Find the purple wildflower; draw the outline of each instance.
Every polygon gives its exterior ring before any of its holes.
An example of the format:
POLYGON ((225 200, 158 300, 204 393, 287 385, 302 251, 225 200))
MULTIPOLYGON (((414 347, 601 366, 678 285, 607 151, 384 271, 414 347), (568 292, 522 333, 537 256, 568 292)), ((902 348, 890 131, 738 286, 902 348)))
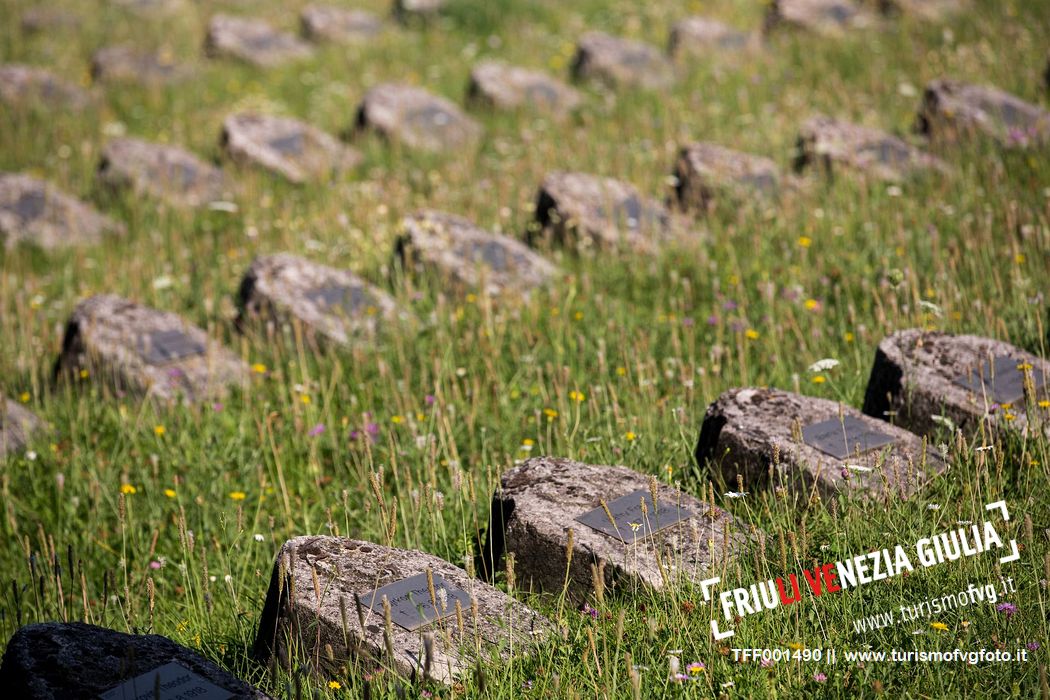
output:
POLYGON ((817 682, 823 683, 827 680, 827 676, 824 673, 818 672, 813 675, 813 680, 817 682))
POLYGON ((1030 651, 1037 651, 1040 647, 1040 643, 1035 641, 1026 644, 1026 648, 1030 651))
POLYGON ((707 322, 709 326, 714 326, 718 325, 719 321, 719 317, 713 313, 707 318, 707 322))
POLYGON ((425 401, 426 405, 430 406, 434 404, 436 400, 434 395, 428 394, 425 397, 425 401))
POLYGON ((770 668, 775 664, 771 658, 764 658, 760 660, 760 667, 765 668, 770 668))
POLYGON ((996 610, 1005 614, 1008 619, 1018 612, 1017 606, 1013 604, 1008 602, 1004 602, 996 606, 996 610))
POLYGON ((220 402, 216 402, 212 404, 212 407, 215 412, 221 412, 224 408, 224 404, 220 402))
POLYGON ((309 436, 314 437, 318 436, 325 432, 326 427, 323 423, 319 423, 312 428, 311 428, 308 434, 309 436))
POLYGON ((593 619, 598 619, 598 609, 592 608, 589 604, 585 604, 581 612, 584 614, 590 615, 593 619))

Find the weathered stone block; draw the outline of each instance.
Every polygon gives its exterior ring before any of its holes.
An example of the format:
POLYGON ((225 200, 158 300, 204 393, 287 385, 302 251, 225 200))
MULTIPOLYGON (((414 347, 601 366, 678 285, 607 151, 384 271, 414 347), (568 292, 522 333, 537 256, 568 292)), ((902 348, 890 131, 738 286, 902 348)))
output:
POLYGON ((100 181, 117 190, 127 189, 135 193, 151 196, 177 207, 199 207, 227 196, 228 185, 221 170, 182 148, 131 138, 119 138, 111 141, 103 148, 98 174, 100 181))
POLYGON ((338 343, 346 343, 358 336, 375 334, 383 320, 396 314, 396 303, 390 295, 364 281, 349 271, 326 266, 289 254, 283 253, 258 258, 252 263, 240 285, 241 326, 263 323, 272 329, 295 321, 301 324, 309 340, 319 338, 338 343))
POLYGON ((419 551, 403 550, 351 539, 317 536, 291 539, 280 550, 272 574, 255 645, 255 656, 264 661, 275 653, 286 654, 291 646, 307 654, 314 668, 337 674, 345 663, 355 660, 383 665, 407 676, 422 676, 447 684, 473 667, 478 658, 505 663, 516 653, 526 652, 549 635, 551 625, 537 613, 502 592, 469 576, 465 571, 437 557, 419 551), (391 623, 387 625, 382 597, 386 595, 391 608, 391 623), (427 636, 432 634, 433 652, 426 654, 427 636), (408 579, 407 584, 384 588, 408 579))
POLYGON ((595 588, 595 574, 601 571, 604 591, 643 589, 662 590, 685 581, 696 583, 710 576, 710 571, 744 551, 750 535, 731 514, 647 476, 620 466, 589 465, 565 459, 538 457, 521 463, 503 474, 499 491, 493 497, 491 516, 484 556, 490 561, 489 569, 495 569, 504 553, 513 553, 518 586, 557 595, 566 587, 566 595, 574 603, 582 603, 595 588), (639 507, 645 498, 646 512, 639 507))
POLYGON ((496 61, 484 61, 472 69, 468 93, 473 100, 491 107, 508 110, 526 108, 557 114, 565 114, 577 108, 582 100, 580 93, 571 87, 543 72, 509 65, 496 61))
POLYGON ((647 89, 657 89, 669 87, 675 82, 674 66, 659 49, 643 42, 617 37, 601 32, 592 31, 584 34, 579 40, 572 68, 573 75, 578 79, 596 80, 605 83, 611 87, 637 87, 647 89))
POLYGON ((161 678, 178 684, 172 689, 199 693, 196 697, 205 697, 204 692, 210 691, 209 697, 222 697, 241 700, 270 700, 268 696, 194 652, 161 635, 133 635, 82 623, 35 623, 20 628, 9 641, 0 666, 0 683, 9 697, 25 700, 57 700, 63 698, 101 698, 108 700, 154 696, 157 673, 170 664, 178 664, 161 678))
POLYGON ((890 133, 823 116, 816 116, 803 123, 797 143, 796 170, 802 170, 810 166, 818 166, 827 174, 831 175, 843 168, 880 180, 892 181, 901 180, 929 171, 944 172, 947 168, 943 162, 890 133))
POLYGON ((926 88, 917 121, 918 130, 935 141, 947 142, 978 136, 990 137, 1004 147, 1022 148, 1030 145, 1050 143, 1050 112, 1037 105, 1029 103, 1011 94, 993 87, 968 84, 950 80, 938 80, 930 83, 926 88))
POLYGON ((852 0, 772 0, 764 22, 767 31, 783 26, 807 30, 823 35, 834 36, 849 30, 872 27, 875 23, 874 16, 852 0))
POLYGON ((56 372, 78 376, 83 369, 89 377, 99 378, 120 390, 169 403, 179 399, 188 402, 224 395, 230 386, 243 384, 248 380, 249 370, 238 356, 221 346, 201 329, 188 323, 176 314, 152 309, 112 295, 99 295, 88 298, 77 305, 67 325, 61 354, 56 365, 56 372))
POLYGON ((90 93, 75 85, 59 78, 49 71, 42 68, 18 64, 2 64, 0 68, 0 101, 10 107, 28 108, 34 106, 53 109, 81 110, 91 105, 94 101, 90 93))
POLYGON ((901 428, 870 417, 837 402, 771 389, 733 389, 722 394, 706 411, 694 456, 700 465, 707 463, 714 472, 720 473, 729 488, 737 489, 737 474, 743 477, 745 488, 751 490, 782 486, 804 498, 814 495, 829 498, 843 492, 855 492, 862 496, 879 498, 908 497, 947 467, 935 449, 928 449, 920 437, 901 428))
POLYGON ((361 154, 329 134, 311 125, 295 119, 255 113, 242 113, 229 116, 224 120, 221 142, 227 154, 236 162, 258 166, 298 184, 310 181, 323 180, 356 167, 362 160, 361 154))
POLYGON ((23 451, 32 433, 41 428, 43 424, 42 420, 29 410, 16 402, 0 395, 0 460, 10 454, 23 451))
POLYGON ((0 173, 0 235, 6 248, 25 242, 47 250, 65 246, 99 243, 104 235, 123 235, 126 229, 123 225, 99 213, 95 209, 44 181, 25 175, 13 173, 0 173))
POLYGON ((513 292, 521 294, 550 283, 558 275, 556 266, 518 240, 484 230, 467 219, 437 211, 422 211, 406 218, 402 225, 402 234, 397 243, 396 255, 405 269, 411 272, 435 275, 459 292, 476 291, 491 295, 513 292))
POLYGON ((669 40, 669 52, 676 57, 690 57, 715 54, 728 51, 734 53, 756 42, 754 36, 733 28, 721 22, 701 16, 691 16, 678 21, 672 27, 669 40))
POLYGON ((159 85, 172 83, 186 78, 189 74, 188 69, 174 60, 171 56, 139 49, 129 45, 120 44, 99 49, 92 57, 91 73, 94 80, 105 82, 133 82, 148 85, 159 85))
POLYGON ((865 396, 864 413, 899 425, 920 434, 929 434, 948 422, 965 432, 976 433, 982 420, 1013 429, 1042 429, 1050 435, 1050 405, 1039 406, 1037 402, 1047 400, 1050 383, 1050 362, 1002 341, 970 335, 956 335, 910 329, 892 334, 879 343, 865 396), (1036 403, 1030 411, 1029 398, 1036 403))
POLYGON ((302 10, 300 17, 303 34, 307 39, 318 42, 351 43, 369 39, 378 35, 384 30, 384 22, 373 13, 362 10, 345 8, 336 6, 312 4, 302 10))
POLYGON ((718 198, 724 195, 736 201, 758 198, 765 200, 773 199, 778 193, 781 185, 781 175, 778 167, 771 159, 729 149, 713 143, 698 142, 686 145, 680 149, 674 172, 676 183, 675 189, 678 202, 683 208, 705 211, 712 207, 718 198))
POLYGON ((401 143, 410 148, 434 152, 464 149, 473 146, 482 136, 482 128, 450 101, 420 88, 406 85, 386 83, 371 88, 365 95, 358 111, 357 124, 358 129, 372 129, 393 141, 401 143))
POLYGON ((545 177, 539 189, 535 213, 535 224, 542 236, 582 249, 604 249, 624 247, 642 251, 652 251, 662 239, 669 238, 674 227, 670 212, 660 203, 643 195, 631 184, 618 180, 581 173, 553 172, 545 177))
POLYGON ((310 57, 313 53, 310 45, 302 41, 290 33, 279 31, 263 20, 259 19, 226 15, 215 15, 209 23, 205 47, 207 54, 214 57, 231 57, 261 67, 269 67, 310 57))

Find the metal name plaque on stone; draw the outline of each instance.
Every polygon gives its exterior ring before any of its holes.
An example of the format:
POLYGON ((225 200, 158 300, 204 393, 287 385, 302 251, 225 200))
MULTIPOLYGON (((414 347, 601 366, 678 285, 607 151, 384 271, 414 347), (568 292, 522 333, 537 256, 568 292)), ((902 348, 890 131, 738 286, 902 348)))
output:
POLYGON ((193 672, 176 662, 171 662, 131 679, 102 693, 98 697, 105 700, 226 700, 235 696, 233 693, 218 686, 193 672))
POLYGON ((612 501, 606 504, 614 522, 610 522, 609 515, 601 506, 575 518, 576 521, 628 544, 645 538, 678 522, 693 516, 693 511, 668 502, 660 501, 659 508, 655 508, 649 490, 640 489, 612 501), (643 516, 641 503, 644 499, 646 512, 643 516))
POLYGON ((351 315, 359 308, 368 302, 369 298, 361 288, 354 286, 335 284, 329 284, 306 292, 305 296, 311 302, 331 311, 351 315))
POLYGON ((161 365, 177 361, 185 358, 203 355, 206 350, 204 345, 186 333, 180 330, 162 330, 150 332, 139 337, 138 346, 140 356, 148 363, 152 365, 161 365))
POLYGON ((380 617, 384 615, 382 600, 385 595, 391 605, 391 621, 407 630, 412 631, 432 622, 455 614, 457 599, 465 611, 471 607, 471 599, 468 593, 445 581, 441 575, 436 573, 432 575, 437 605, 437 609, 431 596, 426 574, 422 573, 385 585, 372 592, 357 595, 361 605, 380 617))
POLYGON ((845 416, 842 420, 834 418, 805 426, 802 430, 803 441, 808 445, 838 459, 843 460, 858 452, 864 452, 895 443, 897 439, 868 426, 864 421, 852 416, 845 416))
MULTIPOLYGON (((986 391, 996 403, 1012 403, 1024 401, 1024 371, 1020 368, 1025 362, 1006 356, 996 356, 992 362, 986 361, 966 374, 956 378, 954 382, 979 396, 984 395, 986 391)), ((1039 371, 1032 372, 1034 386, 1036 390, 1040 389, 1044 379, 1039 371)))

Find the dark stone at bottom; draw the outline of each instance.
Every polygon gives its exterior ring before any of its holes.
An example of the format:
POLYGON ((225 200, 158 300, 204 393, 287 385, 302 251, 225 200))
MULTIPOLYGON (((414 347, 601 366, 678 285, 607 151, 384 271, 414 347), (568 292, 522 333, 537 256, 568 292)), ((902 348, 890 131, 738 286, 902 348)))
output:
POLYGON ((0 667, 0 685, 5 696, 22 700, 67 700, 71 698, 93 698, 131 679, 172 662, 178 663, 191 673, 228 692, 230 698, 265 700, 270 697, 190 650, 161 635, 133 635, 82 623, 44 623, 23 626, 10 639, 0 667))

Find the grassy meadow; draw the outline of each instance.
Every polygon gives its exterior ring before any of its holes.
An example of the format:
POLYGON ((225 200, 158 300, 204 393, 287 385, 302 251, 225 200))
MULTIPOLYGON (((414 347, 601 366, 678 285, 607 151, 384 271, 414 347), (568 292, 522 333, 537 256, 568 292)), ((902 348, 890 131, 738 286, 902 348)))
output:
MULTIPOLYGON (((860 406, 877 342, 892 331, 916 326, 997 337, 1044 357, 1050 356, 1050 159, 1047 149, 1011 153, 981 141, 938 151, 952 171, 891 185, 844 174, 830 181, 813 172, 777 203, 726 204, 695 220, 695 233, 651 256, 546 251, 565 271, 557 283, 527 299, 446 294, 432 279, 406 286, 394 276, 391 256, 400 218, 424 206, 463 215, 488 228, 524 238, 541 178, 551 170, 575 170, 621 178, 664 200, 678 146, 701 139, 764 155, 789 169, 800 123, 818 111, 909 136, 924 84, 941 75, 996 85, 1044 107, 1050 1, 981 1, 941 24, 902 18, 835 39, 780 31, 759 50, 682 60, 674 89, 652 92, 584 85, 585 104, 569 121, 467 108, 486 130, 478 150, 437 156, 412 152, 370 135, 353 137, 366 159, 360 169, 330 184, 295 186, 254 170, 229 167, 240 187, 236 212, 170 210, 146 198, 114 196, 94 179, 101 146, 121 133, 181 145, 208 159, 221 160, 218 138, 224 116, 248 108, 295 116, 335 134, 346 133, 367 87, 388 80, 418 84, 462 104, 470 69, 479 59, 498 58, 567 78, 577 36, 592 27, 665 45, 672 22, 695 12, 747 29, 761 26, 761 1, 453 0, 438 21, 397 26, 360 46, 325 46, 301 63, 264 70, 202 56, 206 22, 213 13, 252 14, 295 32, 304 0, 187 0, 170 15, 144 16, 103 0, 58 0, 79 25, 26 35, 18 20, 31 1, 0 0, 0 61, 39 64, 88 87, 91 53, 120 41, 160 50, 194 66, 190 79, 168 87, 98 86, 100 105, 82 112, 0 110, 0 169, 41 176, 127 224, 129 234, 93 247, 62 251, 0 250, 0 390, 44 417, 51 429, 0 466, 0 648, 21 623, 60 619, 168 635, 277 697, 630 698, 639 679, 639 697, 1046 697, 1050 547, 1050 440, 1033 434, 936 435, 952 466, 910 501, 800 500, 757 491, 739 499, 692 455, 704 410, 722 391, 739 386, 771 386, 860 406), (578 611, 524 588, 522 570, 511 593, 554 619, 562 633, 530 658, 482 669, 451 689, 407 685, 363 665, 335 678, 313 678, 299 659, 282 668, 259 666, 249 656, 275 552, 292 535, 332 533, 428 551, 461 565, 475 555, 501 471, 535 454, 628 466, 702 495, 714 487, 719 505, 765 535, 763 545, 721 568, 725 588, 752 583, 984 520, 984 504, 1005 498, 1013 515, 1005 534, 1022 542, 1021 560, 999 568, 993 555, 970 558, 748 618, 722 643, 712 639, 709 620, 721 614, 695 590, 621 591, 578 611), (168 408, 117 395, 86 377, 67 385, 51 381, 65 322, 79 298, 110 292, 183 315, 238 351, 254 369, 251 387, 216 404, 168 408), (254 256, 283 251, 349 269, 394 293, 408 313, 376 336, 339 350, 237 334, 234 325, 238 282, 254 256), (854 619, 999 579, 1014 578, 1013 615, 986 604, 858 635, 854 619), (1020 649, 1036 645, 1026 663, 845 663, 842 649, 1020 649), (839 662, 735 662, 730 647, 837 649, 839 662), (669 679, 669 656, 678 657, 687 680, 669 679), (819 375, 806 368, 825 357, 841 364, 819 375)), ((388 14, 387 0, 354 0, 353 5, 388 14)))

